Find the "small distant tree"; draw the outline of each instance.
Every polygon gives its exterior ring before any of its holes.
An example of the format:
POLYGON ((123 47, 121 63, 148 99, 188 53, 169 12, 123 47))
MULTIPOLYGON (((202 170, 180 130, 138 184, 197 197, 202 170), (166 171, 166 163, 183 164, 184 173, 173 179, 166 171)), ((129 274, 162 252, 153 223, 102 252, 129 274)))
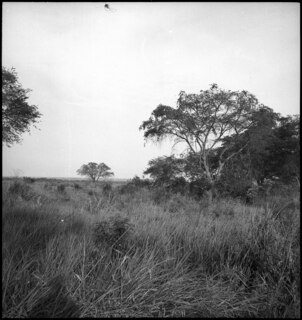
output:
POLYGON ((35 105, 31 105, 27 102, 28 94, 31 90, 29 89, 24 89, 18 81, 18 77, 14 68, 9 70, 2 66, 2 142, 6 144, 9 147, 15 142, 19 143, 21 140, 20 135, 29 130, 30 126, 35 123, 42 116, 35 105))
POLYGON ((101 178, 106 178, 114 175, 114 173, 110 171, 111 169, 106 164, 102 163, 98 164, 94 162, 90 162, 87 164, 82 165, 80 169, 77 170, 77 174, 90 177, 94 183, 95 182, 97 181, 101 178))

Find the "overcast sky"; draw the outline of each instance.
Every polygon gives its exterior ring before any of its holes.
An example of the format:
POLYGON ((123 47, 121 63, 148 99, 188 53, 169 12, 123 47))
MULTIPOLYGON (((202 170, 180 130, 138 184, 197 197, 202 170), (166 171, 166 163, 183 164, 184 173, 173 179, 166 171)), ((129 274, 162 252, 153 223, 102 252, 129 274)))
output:
POLYGON ((14 144, 10 149, 3 145, 3 176, 9 176, 18 173, 22 176, 43 177, 76 177, 76 171, 82 164, 90 162, 104 162, 111 168, 117 178, 131 178, 135 175, 141 176, 150 159, 163 155, 170 155, 172 143, 157 145, 149 143, 144 146, 143 132, 138 129, 142 122, 148 119, 154 109, 161 103, 175 107, 178 94, 182 90, 192 94, 207 89, 211 83, 216 83, 222 88, 228 90, 247 90, 256 96, 261 103, 284 115, 299 113, 300 85, 300 13, 299 3, 179 3, 109 3, 113 10, 106 10, 103 3, 8 3, 3 3, 2 64, 8 68, 15 67, 22 87, 32 89, 29 102, 38 106, 39 110, 43 115, 37 129, 32 129, 30 134, 24 134, 22 144, 14 144))

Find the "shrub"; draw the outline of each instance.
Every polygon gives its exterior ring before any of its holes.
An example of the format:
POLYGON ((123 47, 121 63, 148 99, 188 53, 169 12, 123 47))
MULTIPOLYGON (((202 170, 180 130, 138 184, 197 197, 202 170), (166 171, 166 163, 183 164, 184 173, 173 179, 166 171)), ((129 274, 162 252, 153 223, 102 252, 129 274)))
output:
POLYGON ((106 195, 108 195, 111 191, 112 193, 112 184, 108 182, 105 182, 102 187, 102 192, 106 195))
POLYGON ((128 218, 123 218, 119 216, 111 217, 108 219, 97 223, 93 229, 93 240, 96 247, 101 247, 105 245, 106 246, 118 251, 125 252, 127 249, 127 239, 129 238, 130 232, 133 228, 133 225, 130 223, 128 218))
POLYGON ((27 185, 18 181, 14 181, 12 185, 11 184, 8 190, 11 195, 17 196, 21 196, 22 199, 26 200, 30 200, 34 195, 30 187, 27 185))
POLYGON ((46 182, 43 187, 46 191, 47 190, 51 189, 51 188, 50 184, 46 182))
POLYGON ((186 193, 187 189, 187 184, 186 180, 182 177, 178 177, 171 180, 168 185, 168 189, 172 192, 175 193, 179 193, 183 195, 186 193))
POLYGON ((127 194, 132 194, 137 191, 141 188, 150 188, 152 184, 150 180, 148 179, 142 179, 137 176, 136 176, 127 183, 119 187, 118 186, 118 191, 120 194, 124 194, 129 193, 127 194))
POLYGON ((117 189, 118 193, 123 194, 133 194, 137 189, 133 184, 129 183, 123 185, 118 187, 117 189))
POLYGON ((210 186, 209 182, 204 178, 201 178, 190 182, 188 186, 189 192, 190 195, 195 198, 198 199, 202 198, 207 190, 209 190, 210 186))
POLYGON ((92 196, 93 194, 94 196, 94 192, 91 190, 89 190, 88 193, 88 195, 92 196))
POLYGON ((35 179, 28 177, 23 177, 23 181, 27 183, 34 183, 35 181, 35 179))
POLYGON ((131 181, 131 182, 134 186, 139 188, 144 187, 150 187, 151 185, 151 181, 148 179, 142 179, 137 176, 135 176, 131 181))
POLYGON ((187 202, 185 197, 178 193, 174 195, 165 203, 164 208, 170 212, 173 213, 177 212, 186 208, 187 202))
POLYGON ((60 193, 64 193, 65 191, 65 185, 63 184, 61 184, 57 186, 57 191, 60 193))
POLYGON ((74 183, 73 187, 74 185, 74 189, 81 189, 80 185, 76 183, 74 183))
POLYGON ((167 201, 171 198, 171 192, 170 192, 164 187, 156 187, 158 188, 153 188, 151 197, 155 204, 159 204, 163 203, 167 201))

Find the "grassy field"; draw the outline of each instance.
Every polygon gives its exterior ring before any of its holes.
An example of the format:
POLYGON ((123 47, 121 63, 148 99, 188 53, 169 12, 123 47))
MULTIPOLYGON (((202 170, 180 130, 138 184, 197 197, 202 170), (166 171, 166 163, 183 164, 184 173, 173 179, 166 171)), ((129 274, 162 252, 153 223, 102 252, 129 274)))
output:
POLYGON ((265 199, 258 199, 250 206, 233 199, 217 199, 210 210, 204 203, 179 195, 160 197, 150 190, 142 188, 122 188, 116 183, 111 187, 105 184, 94 185, 86 181, 65 181, 41 179, 5 179, 2 183, 3 188, 2 209, 2 316, 11 318, 22 317, 224 317, 300 318, 300 190, 286 189, 276 192, 265 199))

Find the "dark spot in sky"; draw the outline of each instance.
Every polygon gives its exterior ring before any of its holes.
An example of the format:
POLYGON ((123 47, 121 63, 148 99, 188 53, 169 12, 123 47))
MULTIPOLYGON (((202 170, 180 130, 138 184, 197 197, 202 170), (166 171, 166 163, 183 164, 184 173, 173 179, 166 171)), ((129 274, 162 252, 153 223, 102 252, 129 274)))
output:
POLYGON ((115 10, 110 7, 109 4, 105 4, 104 7, 106 10, 115 11, 115 10))

